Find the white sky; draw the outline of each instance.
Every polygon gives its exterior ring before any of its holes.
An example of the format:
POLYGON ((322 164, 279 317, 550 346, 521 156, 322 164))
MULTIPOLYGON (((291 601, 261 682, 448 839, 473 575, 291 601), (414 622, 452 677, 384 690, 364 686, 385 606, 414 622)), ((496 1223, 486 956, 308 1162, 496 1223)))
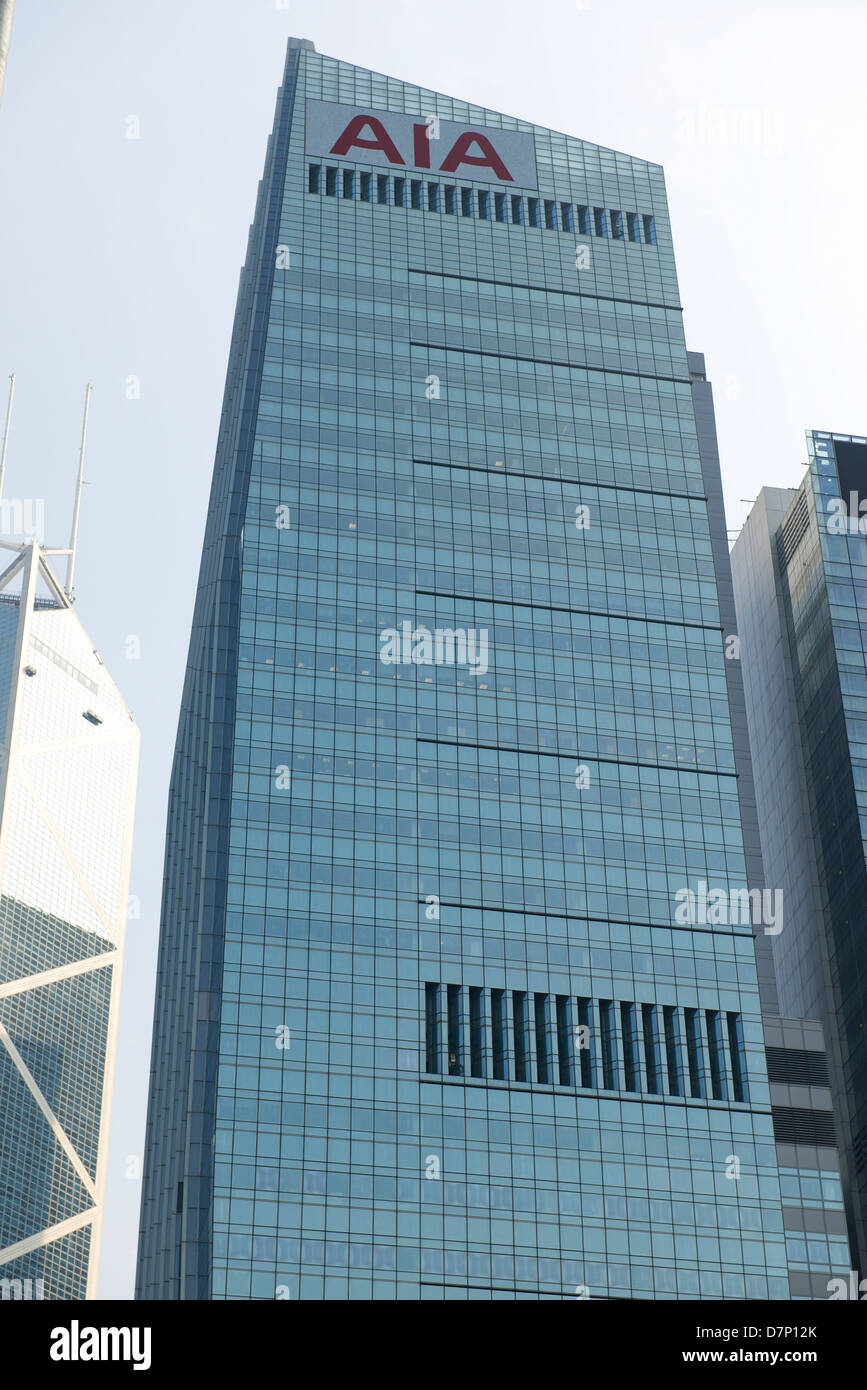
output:
POLYGON ((310 38, 321 52, 661 163, 665 166, 688 345, 705 353, 715 394, 729 526, 738 526, 761 485, 794 486, 802 475, 807 427, 867 435, 863 326, 867 304, 862 258, 867 232, 864 81, 867 5, 685 0, 427 0, 52 0, 18 0, 0 125, 0 408, 5 409, 6 376, 16 370, 16 402, 5 495, 45 499, 48 541, 66 543, 85 382, 94 383, 77 577, 78 613, 142 725, 143 757, 132 890, 141 899, 141 920, 129 924, 101 1289, 104 1297, 131 1297, 141 1182, 125 1173, 142 1150, 167 788, 237 284, 289 34, 310 38), (125 659, 125 638, 140 637, 141 659, 125 659), (125 398, 128 376, 140 377, 140 400, 125 398), (130 114, 140 118, 141 139, 124 137, 130 114))

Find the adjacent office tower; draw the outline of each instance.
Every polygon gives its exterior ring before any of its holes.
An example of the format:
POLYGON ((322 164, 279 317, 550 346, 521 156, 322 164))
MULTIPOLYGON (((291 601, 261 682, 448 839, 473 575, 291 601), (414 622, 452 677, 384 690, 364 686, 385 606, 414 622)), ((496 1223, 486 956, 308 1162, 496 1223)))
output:
POLYGON ((867 538, 859 520, 867 493, 867 439, 813 430, 807 434, 809 467, 799 489, 763 488, 732 552, 739 627, 765 874, 785 895, 785 929, 773 943, 781 1008, 822 1021, 828 1049, 828 1077, 805 1065, 802 1081, 808 1087, 831 1084, 852 1252, 862 1273, 867 1269, 867 964, 864 933, 867 896, 864 839, 867 834, 867 624, 867 538))
POLYGON ((747 885, 716 570, 661 167, 322 56, 292 40, 239 294, 171 789, 138 1277, 139 1297, 245 1299, 789 1298, 752 923, 737 893, 747 885))
POLYGON ((823 1029, 816 1019, 781 1017, 772 946, 785 926, 785 895, 779 899, 764 877, 742 669, 738 644, 734 588, 726 528, 712 391, 702 354, 689 352, 688 357, 726 656, 725 669, 730 710, 747 879, 753 894, 771 893, 761 903, 777 910, 753 914, 759 987, 777 1161, 779 1167, 790 1296, 796 1300, 851 1296, 850 1259, 841 1189, 839 1153, 836 1146, 823 1029), (763 920, 768 914, 780 919, 773 923, 763 920))
MULTIPOLYGON (((57 552, 34 541, 4 547, 17 553, 0 579, 0 981, 0 1296, 75 1300, 96 1296, 123 941, 126 915, 139 735, 131 715, 71 605, 69 584, 62 586, 52 569, 57 552)), ((2 502, 4 520, 17 505, 2 502)))

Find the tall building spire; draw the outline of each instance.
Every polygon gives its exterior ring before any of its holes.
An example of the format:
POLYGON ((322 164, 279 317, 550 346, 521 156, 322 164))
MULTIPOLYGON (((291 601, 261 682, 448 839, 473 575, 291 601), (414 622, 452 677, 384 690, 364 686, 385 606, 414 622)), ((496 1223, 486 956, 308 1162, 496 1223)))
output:
POLYGON ((66 592, 71 602, 73 595, 73 584, 82 489, 84 484, 84 462, 90 401, 92 387, 89 383, 86 388, 79 457, 79 463, 74 502, 69 548, 66 585, 66 592))
POLYGON ((0 500, 2 500, 4 493, 6 463, 14 397, 15 383, 15 373, 12 372, 9 379, 10 383, 7 404, 2 443, 0 447, 0 500))
POLYGON ((0 103, 2 99, 10 41, 15 0, 0 0, 0 103))

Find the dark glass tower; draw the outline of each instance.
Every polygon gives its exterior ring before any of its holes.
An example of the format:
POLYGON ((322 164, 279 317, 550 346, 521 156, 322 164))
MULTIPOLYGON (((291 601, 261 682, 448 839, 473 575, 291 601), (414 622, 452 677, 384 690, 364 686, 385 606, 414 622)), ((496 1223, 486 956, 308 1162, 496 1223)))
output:
POLYGON ((780 1200, 751 921, 677 918, 678 894, 747 886, 713 544, 661 167, 318 55, 308 43, 292 41, 241 284, 171 790, 138 1286, 141 1298, 787 1298, 780 1200))
POLYGON ((798 489, 763 488, 732 552, 764 864, 767 875, 782 889, 786 903, 786 927, 773 944, 783 1010, 821 1020, 828 1046, 828 1066, 852 1252, 863 1277, 867 1269, 867 883, 867 678, 867 438, 813 430, 807 434, 809 468, 798 489))

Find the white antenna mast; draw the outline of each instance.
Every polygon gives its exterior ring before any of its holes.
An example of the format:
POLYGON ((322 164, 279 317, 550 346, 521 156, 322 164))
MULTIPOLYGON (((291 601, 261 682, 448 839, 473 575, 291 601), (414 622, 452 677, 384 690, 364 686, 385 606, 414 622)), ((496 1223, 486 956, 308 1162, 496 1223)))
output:
POLYGON ((0 97, 2 97, 11 33, 14 6, 15 0, 0 0, 0 97))
POLYGON ((65 589, 67 598, 72 602, 72 589, 76 550, 81 497, 83 485, 83 473, 88 417, 92 385, 88 383, 86 390, 78 473, 70 542, 66 584, 65 589))
POLYGON ((10 374, 10 384, 2 449, 0 453, 0 499, 2 499, 5 477, 6 459, 12 412, 15 382, 15 372, 10 374))

